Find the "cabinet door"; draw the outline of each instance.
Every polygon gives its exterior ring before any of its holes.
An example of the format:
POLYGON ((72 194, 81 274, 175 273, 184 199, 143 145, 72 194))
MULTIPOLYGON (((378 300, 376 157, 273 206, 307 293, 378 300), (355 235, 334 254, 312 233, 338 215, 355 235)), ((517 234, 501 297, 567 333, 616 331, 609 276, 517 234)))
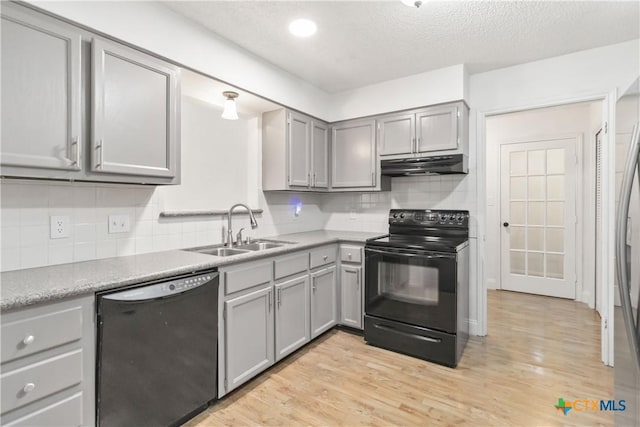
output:
POLYGON ((235 298, 225 302, 226 370, 226 386, 227 392, 234 389, 270 366, 274 363, 273 289, 271 284, 246 295, 235 298))
POLYGON ((177 173, 179 127, 179 71, 176 67, 137 51, 115 43, 94 39, 92 47, 92 74, 93 94, 91 155, 92 154, 92 171, 156 177, 174 177, 177 173))
POLYGON ((327 125, 313 120, 312 125, 312 182, 312 187, 319 188, 328 188, 329 184, 328 179, 328 167, 329 131, 327 125))
POLYGON ((80 170, 81 100, 81 34, 44 17, 38 17, 14 10, 5 10, 3 5, 1 24, 1 84, 2 88, 1 105, 2 116, 1 125, 2 150, 0 162, 3 166, 11 166, 71 170, 80 170))
POLYGON ((298 277, 276 285, 275 288, 276 296, 275 329, 276 360, 280 360, 305 344, 310 341, 310 320, 309 287, 309 277, 307 273, 298 277))
POLYGON ((362 319, 362 267, 356 266, 348 266, 342 265, 341 270, 341 324, 355 328, 363 329, 362 319))
POLYGON ((289 186, 306 187, 310 187, 310 138, 311 120, 307 117, 296 113, 290 112, 288 116, 288 180, 289 186))
POLYGON ((337 321, 336 298, 336 266, 331 267, 312 273, 311 278, 312 293, 311 298, 311 333, 313 339, 322 333, 336 325, 337 321))
POLYGON ((458 146, 458 108, 455 106, 443 106, 429 108, 416 113, 417 140, 418 152, 426 152, 448 150, 455 150, 458 146))
POLYGON ((404 154, 411 154, 415 149, 415 113, 390 116, 378 119, 379 135, 380 156, 404 154))
POLYGON ((332 150, 332 188, 351 187, 375 187, 376 183, 375 170, 376 158, 375 129, 375 120, 365 120, 367 121, 348 122, 333 127, 331 146, 332 150))

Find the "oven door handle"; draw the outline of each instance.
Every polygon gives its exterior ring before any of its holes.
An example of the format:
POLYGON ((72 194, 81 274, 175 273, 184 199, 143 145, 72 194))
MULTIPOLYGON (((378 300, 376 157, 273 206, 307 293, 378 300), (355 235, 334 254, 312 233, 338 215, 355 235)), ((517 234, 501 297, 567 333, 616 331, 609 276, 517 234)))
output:
POLYGON ((382 250, 367 248, 365 248, 365 252, 369 252, 388 255, 398 255, 410 257, 417 257, 429 259, 455 259, 456 255, 454 254, 447 254, 425 255, 431 252, 421 252, 423 251, 410 252, 402 250, 394 250, 392 249, 382 250))
POLYGON ((417 339, 433 343, 441 343, 443 339, 429 337, 425 336, 412 334, 395 328, 390 326, 377 324, 373 324, 375 328, 395 333, 417 339))

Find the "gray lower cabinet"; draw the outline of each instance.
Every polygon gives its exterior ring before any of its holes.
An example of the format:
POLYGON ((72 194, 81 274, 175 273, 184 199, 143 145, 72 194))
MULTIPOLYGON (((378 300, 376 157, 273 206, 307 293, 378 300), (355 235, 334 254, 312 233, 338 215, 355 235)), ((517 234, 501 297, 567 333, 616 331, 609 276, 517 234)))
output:
POLYGON ((81 34, 55 20, 24 12, 15 6, 7 6, 5 2, 2 6, 1 33, 2 60, 1 64, 2 148, 0 160, 3 167, 34 168, 57 170, 78 171, 81 167, 81 145, 83 141, 81 123, 81 34))
POLYGON ((92 426, 95 422, 95 342, 94 295, 2 313, 1 339, 0 392, 0 424, 10 426, 92 426))
POLYGON ((363 288, 362 272, 363 270, 361 266, 341 265, 340 269, 341 299, 340 298, 341 306, 340 324, 359 329, 363 329, 363 317, 362 302, 363 288))
POLYGON ((337 324, 337 292, 336 269, 336 265, 332 265, 320 269, 311 273, 311 336, 314 338, 326 331, 330 329, 337 324))
POLYGON ((259 287, 247 294, 225 301, 224 306, 225 315, 226 363, 226 391, 231 391, 274 363, 274 320, 273 297, 273 287, 271 283, 259 287))
POLYGON ((275 322, 275 339, 276 361, 278 361, 310 341, 310 330, 309 275, 305 272, 304 274, 275 285, 276 299, 275 322))

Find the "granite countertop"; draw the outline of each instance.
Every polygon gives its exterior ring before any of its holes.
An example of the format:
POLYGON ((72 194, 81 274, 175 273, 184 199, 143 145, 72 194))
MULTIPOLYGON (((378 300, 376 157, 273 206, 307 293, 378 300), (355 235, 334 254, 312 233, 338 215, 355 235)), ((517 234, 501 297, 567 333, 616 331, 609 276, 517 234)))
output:
POLYGON ((315 231, 266 237, 264 239, 292 242, 281 247, 231 256, 222 257, 181 250, 166 251, 35 268, 0 273, 0 311, 4 312, 28 306, 97 292, 183 274, 267 257, 271 257, 320 245, 341 242, 364 243, 367 239, 379 236, 383 233, 320 230, 315 231))

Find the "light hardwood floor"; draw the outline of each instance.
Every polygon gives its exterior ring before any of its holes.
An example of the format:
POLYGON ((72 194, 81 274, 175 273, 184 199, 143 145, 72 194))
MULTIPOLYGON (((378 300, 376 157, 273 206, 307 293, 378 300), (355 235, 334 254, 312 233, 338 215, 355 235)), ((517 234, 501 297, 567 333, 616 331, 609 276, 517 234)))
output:
POLYGON ((458 369, 452 369, 366 345, 361 337, 342 331, 330 332, 223 399, 188 423, 187 427, 268 425, 273 426, 307 425, 322 426, 391 425, 414 426, 488 426, 613 425, 614 419, 611 413, 569 411, 567 417, 553 407, 559 396, 568 399, 611 399, 613 387, 613 370, 600 364, 599 318, 593 310, 573 301, 501 291, 489 291, 489 335, 483 338, 471 337, 458 369))

